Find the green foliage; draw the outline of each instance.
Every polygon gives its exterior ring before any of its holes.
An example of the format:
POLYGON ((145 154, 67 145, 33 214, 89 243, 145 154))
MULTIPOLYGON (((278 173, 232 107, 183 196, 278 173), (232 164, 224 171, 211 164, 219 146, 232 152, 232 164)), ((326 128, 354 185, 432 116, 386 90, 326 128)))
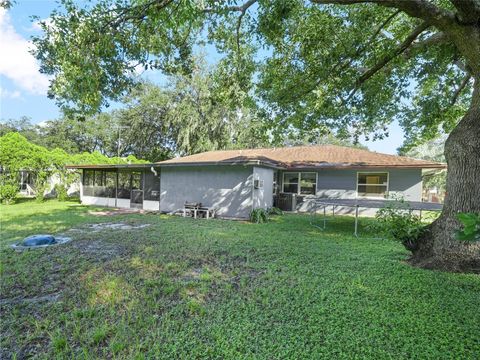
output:
POLYGON ((403 200, 397 200, 378 210, 375 217, 376 221, 370 225, 372 230, 389 238, 401 242, 408 250, 412 251, 417 248, 417 242, 425 230, 425 225, 421 223, 421 219, 410 210, 408 204, 403 200))
MULTIPOLYGON (((421 159, 446 163, 444 152, 445 143, 447 136, 443 135, 420 144, 404 144, 400 150, 400 154, 417 159, 421 159)), ((446 192, 446 180, 447 170, 440 170, 423 176, 422 183, 424 189, 432 189, 436 188, 440 193, 446 192)))
POLYGON ((53 12, 49 18, 49 22, 39 21, 44 33, 43 38, 34 38, 36 57, 42 61, 41 71, 50 74, 55 73, 60 65, 63 74, 53 79, 49 95, 57 98, 60 106, 67 112, 73 114, 70 102, 82 98, 76 110, 81 113, 91 113, 108 104, 107 99, 119 100, 133 85, 138 71, 160 69, 168 73, 177 72, 189 73, 191 69, 191 49, 193 45, 192 39, 197 35, 203 17, 193 5, 187 2, 175 7, 155 2, 134 1, 130 3, 120 0, 101 0, 90 6, 84 3, 78 4, 68 0, 61 0, 64 11, 53 12), (57 29, 61 29, 63 36, 57 36, 57 29), (88 47, 88 57, 84 46, 88 47), (167 31, 159 31, 159 27, 167 31))
POLYGON ((60 184, 55 184, 54 188, 56 196, 56 198, 60 201, 66 201, 68 198, 68 194, 67 192, 68 188, 62 183, 58 183, 60 184))
POLYGON ((48 170, 40 169, 36 169, 35 186, 34 184, 35 192, 35 198, 37 202, 42 202, 44 201, 45 193, 48 189, 48 183, 49 177, 52 173, 48 170))
MULTIPOLYGON (((353 236, 353 217, 336 216, 323 232, 311 226, 309 216, 287 214, 260 226, 243 222, 214 220, 200 223, 194 219, 143 214, 120 215, 114 219, 96 216, 88 212, 93 208, 74 203, 48 200, 41 204, 29 201, 1 207, 2 227, 0 255, 2 300, 2 315, 0 326, 2 352, 12 357, 50 359, 103 358, 126 359, 349 359, 353 357, 360 359, 478 359, 478 341, 480 276, 473 274, 450 273, 413 268, 404 262, 409 253, 396 241, 371 239, 375 234, 361 230, 359 239, 353 236), (33 233, 61 233, 71 228, 81 229, 71 233, 76 246, 60 245, 47 251, 13 252, 7 245, 33 233), (91 233, 88 224, 113 221, 136 224, 149 223, 149 227, 132 231, 107 231, 91 233), (31 306, 31 299, 56 293, 61 290, 59 299, 37 306, 31 306), (114 294, 118 297, 112 302, 98 302, 114 294), (118 280, 118 286, 112 289, 110 279, 118 280), (210 280, 202 281, 206 274, 211 275, 210 280)), ((361 217, 360 226, 375 220, 361 217)))
POLYGON ((2 199, 6 202, 12 200, 13 185, 18 193, 18 184, 17 175, 20 170, 28 171, 35 175, 35 193, 36 199, 41 203, 44 199, 44 194, 48 189, 50 176, 58 176, 60 179, 60 183, 64 190, 58 189, 61 193, 65 193, 72 183, 80 177, 77 171, 65 169, 65 165, 86 164, 114 164, 137 163, 146 163, 146 160, 140 160, 131 155, 126 158, 109 158, 97 152, 70 155, 63 150, 56 148, 52 150, 31 143, 23 136, 15 132, 10 132, 0 137, 0 164, 2 164, 2 172, 1 177, 3 194, 2 199), (10 200, 6 200, 8 195, 10 200))
POLYGON ((0 125, 0 134, 11 132, 18 132, 34 143, 50 149, 60 148, 69 153, 90 153, 99 152, 108 157, 133 155, 138 158, 147 159, 152 162, 160 161, 179 155, 187 155, 205 151, 232 148, 250 148, 269 145, 269 141, 260 112, 249 99, 249 95, 235 85, 227 91, 217 83, 225 76, 220 67, 209 67, 203 58, 195 59, 195 67, 189 76, 177 75, 168 77, 168 82, 163 88, 148 82, 142 82, 131 89, 121 100, 125 104, 123 108, 86 117, 64 117, 46 122, 40 126, 34 126, 26 119, 12 120, 0 125))
POLYGON ((39 131, 40 130, 38 126, 32 124, 30 117, 23 116, 18 119, 13 119, 3 120, 0 124, 0 137, 5 135, 11 132, 18 132, 28 140, 34 144, 39 145, 43 145, 42 140, 42 136, 39 131))
MULTIPOLYGON (((431 139, 441 131, 449 133, 467 109, 473 82, 468 81, 461 87, 468 70, 458 59, 464 57, 472 68, 477 66, 463 44, 467 39, 476 38, 465 35, 459 47, 455 35, 420 46, 399 48, 399 44, 409 37, 418 24, 431 14, 433 24, 434 11, 429 8, 422 12, 396 11, 403 6, 401 1, 383 6, 364 4, 348 6, 331 6, 302 1, 247 1, 244 12, 230 2, 207 1, 163 2, 104 0, 87 5, 63 0, 47 21, 41 22, 44 34, 34 39, 36 56, 43 72, 53 76, 50 94, 64 108, 73 108, 82 113, 97 111, 110 100, 118 100, 129 91, 138 80, 137 69, 157 70, 167 74, 195 74, 194 48, 208 42, 215 45, 219 55, 219 71, 215 77, 218 99, 234 99, 237 94, 247 94, 248 101, 262 105, 274 130, 270 135, 279 143, 292 128, 304 133, 321 131, 326 128, 339 137, 357 139, 362 134, 383 139, 392 120, 397 118, 405 130, 409 144, 420 138, 431 139), (375 64, 382 64, 383 59, 387 59, 376 71, 375 64), (208 28, 208 36, 201 32, 208 28)), ((439 30, 434 24, 420 34, 414 43, 421 42, 439 30)), ((447 2, 439 1, 429 7, 439 6, 438 14, 453 9, 447 2)), ((455 31, 457 24, 452 24, 441 31, 455 31)), ((449 23, 458 13, 445 20, 449 23)), ((423 1, 415 5, 424 8, 423 1)))
POLYGON ((268 222, 268 211, 262 208, 255 208, 250 212, 250 216, 249 217, 251 222, 256 223, 264 223, 268 222))
POLYGON ((14 203, 15 200, 18 193, 18 185, 15 179, 12 179, 8 176, 4 174, 0 174, 0 202, 2 202, 6 204, 10 204, 14 203))
POLYGON ((456 235, 457 239, 463 241, 480 241, 480 213, 459 213, 457 216, 458 220, 462 223, 463 229, 457 232, 456 235))
POLYGON ((283 211, 277 207, 271 207, 267 209, 268 215, 283 215, 283 211))

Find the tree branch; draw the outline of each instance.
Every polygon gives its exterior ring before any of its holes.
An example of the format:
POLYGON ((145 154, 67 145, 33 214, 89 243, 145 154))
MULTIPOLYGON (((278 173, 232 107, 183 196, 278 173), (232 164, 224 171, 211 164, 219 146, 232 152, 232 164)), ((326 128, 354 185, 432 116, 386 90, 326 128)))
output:
POLYGON ((372 67, 363 73, 356 81, 353 89, 343 103, 348 102, 355 94, 362 84, 368 80, 391 61, 395 58, 403 53, 415 40, 419 35, 429 27, 429 23, 423 22, 422 24, 418 25, 410 35, 395 49, 393 53, 385 55, 383 58, 372 67))
POLYGON ((452 26, 455 21, 455 15, 451 12, 437 6, 433 3, 426 0, 310 0, 317 4, 326 4, 349 5, 370 3, 385 7, 394 8, 401 10, 412 17, 421 19, 430 24, 434 25, 443 30, 452 26))
POLYGON ((201 10, 204 12, 210 13, 223 11, 226 12, 239 12, 244 14, 248 9, 250 7, 259 0, 249 0, 243 4, 239 6, 235 6, 221 7, 217 9, 215 8, 205 8, 201 10))
POLYGON ((451 106, 455 105, 461 93, 468 84, 471 78, 471 74, 467 74, 464 78, 459 86, 456 90, 450 102, 450 106, 451 106))
POLYGON ((454 6, 458 12, 456 16, 459 22, 463 25, 473 25, 477 24, 480 20, 480 0, 449 0, 454 6))
POLYGON ((423 49, 429 46, 436 45, 444 43, 446 43, 448 39, 445 33, 441 32, 436 32, 438 33, 435 33, 429 37, 423 40, 418 41, 411 44, 407 50, 406 48, 405 54, 404 54, 406 58, 410 58, 415 51, 423 49))
MULTIPOLYGON (((357 48, 355 52, 346 63, 342 64, 342 60, 340 60, 335 64, 331 70, 331 73, 344 70, 354 62, 358 56, 360 56, 367 48, 377 37, 384 28, 401 12, 401 10, 397 10, 389 16, 378 26, 376 30, 368 39, 365 43, 357 48)), ((322 82, 323 78, 319 78, 313 85, 296 97, 297 98, 303 97, 311 92, 316 89, 318 85, 322 82)), ((289 91, 294 90, 292 86, 289 91)))
POLYGON ((237 21, 236 32, 237 51, 240 53, 240 34, 241 22, 247 11, 257 0, 249 0, 239 8, 240 14, 237 21))
POLYGON ((414 49, 421 48, 446 42, 447 41, 447 37, 445 33, 441 32, 438 32, 425 39, 417 42, 414 42, 410 47, 414 49))

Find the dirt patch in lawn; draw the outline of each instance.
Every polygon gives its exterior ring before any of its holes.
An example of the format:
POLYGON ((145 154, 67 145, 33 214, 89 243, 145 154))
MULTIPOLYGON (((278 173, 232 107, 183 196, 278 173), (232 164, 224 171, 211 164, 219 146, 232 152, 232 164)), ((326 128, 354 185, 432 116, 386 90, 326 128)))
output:
POLYGON ((94 211, 92 210, 87 212, 91 215, 98 216, 112 216, 118 215, 139 214, 158 214, 161 212, 152 210, 136 209, 111 209, 109 210, 94 211))
POLYGON ((149 224, 129 224, 121 222, 119 223, 108 223, 88 224, 80 229, 76 228, 69 229, 70 232, 83 231, 93 232, 97 232, 105 230, 131 230, 142 229, 151 225, 149 224))
POLYGON ((91 215, 98 216, 111 216, 118 215, 133 214, 137 214, 135 213, 141 214, 145 213, 145 210, 139 209, 113 209, 109 210, 95 211, 92 210, 87 212, 91 215))
POLYGON ((116 257, 121 256, 127 252, 126 248, 123 245, 115 243, 116 244, 100 240, 77 240, 79 241, 72 242, 72 246, 79 250, 83 254, 87 255, 87 257, 93 259, 97 261, 106 261, 112 259, 116 257))

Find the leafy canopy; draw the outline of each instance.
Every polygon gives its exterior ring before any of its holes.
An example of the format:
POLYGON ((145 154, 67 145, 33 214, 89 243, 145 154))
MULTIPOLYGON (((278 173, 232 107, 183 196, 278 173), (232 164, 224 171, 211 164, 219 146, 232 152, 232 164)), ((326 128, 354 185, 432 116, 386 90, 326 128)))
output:
POLYGON ((39 126, 32 125, 28 118, 7 121, 0 125, 0 135, 14 131, 18 131, 33 142, 51 149, 58 147, 72 153, 98 151, 107 157, 132 155, 153 162, 170 158, 176 155, 185 155, 217 149, 255 147, 268 145, 268 139, 258 110, 255 106, 246 104, 248 95, 238 88, 225 88, 216 79, 223 77, 224 68, 218 66, 210 68, 202 58, 198 58, 190 75, 176 75, 168 77, 168 83, 161 87, 145 81, 136 85, 122 98, 123 108, 79 118, 65 116, 59 119, 48 121, 39 126))
POLYGON ((469 0, 459 5, 444 1, 371 1, 379 4, 353 4, 359 1, 340 0, 316 1, 251 0, 241 3, 235 1, 101 0, 83 7, 70 0, 61 0, 61 7, 50 16, 51 24, 43 23, 44 35, 34 40, 37 47, 35 53, 42 65, 42 71, 53 76, 50 93, 64 109, 92 113, 114 100, 120 99, 138 80, 137 69, 155 69, 167 74, 191 74, 195 48, 207 42, 212 43, 223 57, 219 65, 225 70, 216 80, 234 101, 236 92, 231 90, 239 87, 275 120, 271 126, 282 129, 297 128, 307 132, 333 128, 340 136, 367 134, 372 133, 374 138, 386 136, 388 123, 397 118, 407 132, 407 143, 412 144, 422 138, 431 139, 441 131, 448 133, 464 112, 471 95, 472 82, 470 72, 477 69, 475 52, 468 49, 468 44, 476 44, 465 28, 451 20, 455 17, 466 21, 476 14, 474 6, 468 15, 469 0), (328 3, 346 4, 350 6, 327 5, 328 3))
POLYGON ((44 171, 51 173, 58 171, 65 171, 64 168, 66 164, 110 164, 133 163, 146 163, 146 161, 137 159, 133 155, 126 158, 109 158, 97 152, 76 154, 72 155, 67 153, 62 149, 57 148, 50 150, 44 147, 36 145, 30 142, 23 136, 14 132, 12 132, 0 137, 0 162, 3 171, 10 173, 15 173, 21 170, 27 170, 35 172, 44 171))

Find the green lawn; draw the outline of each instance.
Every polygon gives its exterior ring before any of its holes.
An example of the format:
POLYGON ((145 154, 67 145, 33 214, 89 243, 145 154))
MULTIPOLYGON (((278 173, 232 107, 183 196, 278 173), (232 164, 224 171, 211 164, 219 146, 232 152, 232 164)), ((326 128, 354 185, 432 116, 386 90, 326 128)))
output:
POLYGON ((401 245, 390 241, 375 239, 364 230, 361 238, 352 238, 353 220, 347 217, 334 219, 324 232, 309 225, 309 216, 292 215, 277 217, 265 225, 219 220, 196 220, 150 214, 101 217, 88 214, 90 209, 77 204, 49 201, 42 204, 30 202, 0 207, 2 224, 1 261, 1 359, 35 357, 41 358, 104 358, 127 359, 159 358, 298 359, 302 358, 349 359, 412 359, 480 359, 480 279, 479 275, 443 273, 412 268, 404 262, 408 255, 401 245), (6 245, 29 234, 65 231, 73 227, 84 231, 71 232, 73 240, 65 245, 16 253, 6 245), (151 227, 125 231, 112 230, 88 231, 87 224, 96 222, 150 223, 151 227))

